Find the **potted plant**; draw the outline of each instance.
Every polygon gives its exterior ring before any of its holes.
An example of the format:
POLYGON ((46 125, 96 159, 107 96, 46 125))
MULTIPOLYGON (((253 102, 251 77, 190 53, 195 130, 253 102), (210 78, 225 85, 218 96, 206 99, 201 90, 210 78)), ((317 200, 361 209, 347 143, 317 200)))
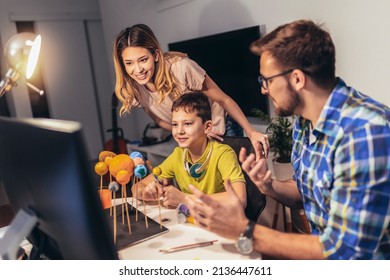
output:
POLYGON ((269 136, 270 148, 271 153, 272 151, 273 160, 272 158, 274 174, 276 178, 283 181, 292 178, 293 170, 291 162, 292 142, 292 121, 288 117, 275 116, 271 118, 269 116, 259 109, 252 109, 253 113, 262 120, 265 120, 269 122, 266 132, 269 136))

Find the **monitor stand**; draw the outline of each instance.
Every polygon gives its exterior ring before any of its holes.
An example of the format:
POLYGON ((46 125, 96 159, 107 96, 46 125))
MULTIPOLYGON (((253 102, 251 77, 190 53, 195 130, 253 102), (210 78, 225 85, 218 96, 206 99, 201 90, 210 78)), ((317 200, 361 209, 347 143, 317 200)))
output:
POLYGON ((29 209, 20 209, 7 229, 4 235, 0 241, 0 259, 7 260, 16 260, 19 246, 25 237, 30 233, 37 223, 38 219, 34 212, 29 209))

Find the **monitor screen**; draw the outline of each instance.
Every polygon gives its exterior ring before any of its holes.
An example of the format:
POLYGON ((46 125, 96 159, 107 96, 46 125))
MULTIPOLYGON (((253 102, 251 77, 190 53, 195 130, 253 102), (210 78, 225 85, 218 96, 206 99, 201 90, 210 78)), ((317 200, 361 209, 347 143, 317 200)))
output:
POLYGON ((3 182, 10 203, 15 213, 22 209, 27 209, 34 212, 38 220, 35 227, 27 238, 33 246, 33 251, 38 255, 50 259, 118 259, 112 234, 105 216, 98 196, 97 189, 93 182, 93 168, 89 167, 82 131, 81 125, 76 122, 48 119, 18 119, 1 117, 0 122, 0 177, 3 182))
POLYGON ((254 41, 260 38, 260 26, 254 26, 246 28, 218 34, 177 42, 170 43, 168 46, 170 51, 179 51, 187 54, 190 58, 198 63, 226 94, 230 96, 238 105, 247 117, 256 117, 251 111, 254 107, 260 109, 268 115, 268 98, 260 93, 260 86, 258 82, 259 70, 259 57, 250 52, 249 45, 254 41))

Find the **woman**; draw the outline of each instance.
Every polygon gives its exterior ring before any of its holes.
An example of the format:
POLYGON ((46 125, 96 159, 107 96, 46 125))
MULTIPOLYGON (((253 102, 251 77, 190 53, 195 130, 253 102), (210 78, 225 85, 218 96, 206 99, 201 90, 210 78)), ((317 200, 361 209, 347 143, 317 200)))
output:
POLYGON ((121 117, 135 107, 142 107, 153 120, 161 127, 169 131, 172 129, 171 122, 172 115, 171 110, 173 101, 186 92, 201 91, 205 93, 211 102, 212 110, 213 130, 208 136, 222 141, 226 130, 226 113, 243 128, 253 144, 257 160, 261 157, 262 153, 267 156, 269 148, 269 143, 267 135, 257 132, 248 121, 235 101, 223 92, 198 64, 182 53, 172 52, 163 53, 158 41, 153 32, 149 27, 143 24, 137 24, 120 32, 115 41, 113 55, 116 78, 115 92, 122 105, 120 112, 121 117))

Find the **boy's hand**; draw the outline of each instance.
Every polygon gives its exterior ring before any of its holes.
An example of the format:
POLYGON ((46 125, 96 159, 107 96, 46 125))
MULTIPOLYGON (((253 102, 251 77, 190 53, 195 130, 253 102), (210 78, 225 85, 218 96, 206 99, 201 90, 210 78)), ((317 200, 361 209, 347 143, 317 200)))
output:
POLYGON ((184 202, 186 195, 174 186, 170 185, 171 186, 167 186, 163 187, 164 196, 163 197, 163 205, 166 207, 170 206, 177 207, 179 204, 184 202))
POLYGON ((144 188, 143 198, 146 200, 156 200, 163 196, 163 187, 156 181, 154 181, 150 183, 144 188))

